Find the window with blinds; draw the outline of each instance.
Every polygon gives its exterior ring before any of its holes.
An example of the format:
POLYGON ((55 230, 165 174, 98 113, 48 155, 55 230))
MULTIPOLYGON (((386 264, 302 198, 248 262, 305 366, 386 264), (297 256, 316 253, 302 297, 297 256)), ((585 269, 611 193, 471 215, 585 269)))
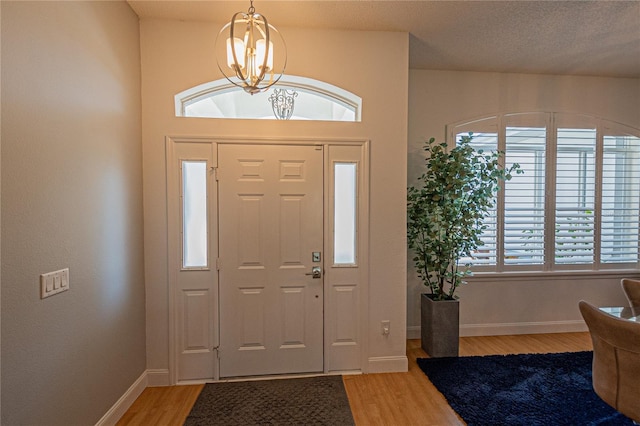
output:
MULTIPOLYGON (((479 265, 495 265, 497 254, 497 211, 494 200, 494 208, 489 210, 488 215, 484 222, 485 227, 480 238, 484 244, 477 249, 470 258, 461 259, 461 263, 479 265)), ((498 137, 497 133, 474 133, 473 138, 470 145, 476 150, 488 153, 497 151, 498 147, 498 137)), ((456 143, 460 142, 462 136, 467 136, 467 133, 461 133, 456 136, 456 143)))
POLYGON ((633 263, 638 261, 639 241, 640 197, 640 138, 628 135, 612 136, 605 135, 603 139, 602 206, 600 241, 601 252, 599 260, 603 263, 633 263))
POLYGON ((544 260, 545 183, 546 129, 535 127, 507 127, 505 135, 505 162, 509 165, 517 162, 525 173, 514 174, 511 180, 504 182, 504 264, 509 265, 542 265, 544 260))
POLYGON ((556 156, 555 217, 554 242, 555 264, 578 264, 593 263, 594 257, 594 244, 595 176, 596 129, 557 129, 556 156))
POLYGON ((496 207, 485 221, 485 228, 481 239, 483 243, 470 258, 461 259, 460 263, 470 264, 477 270, 485 271, 583 269, 592 270, 627 267, 637 268, 640 264, 640 130, 581 115, 550 113, 533 113, 496 116, 490 117, 496 132, 486 132, 488 126, 486 119, 450 126, 449 136, 458 140, 469 132, 474 132, 473 145, 479 150, 490 151, 499 150, 504 152, 504 161, 507 166, 517 162, 524 173, 514 174, 497 196, 496 207), (477 128, 485 133, 474 129, 474 123, 480 123, 477 128))

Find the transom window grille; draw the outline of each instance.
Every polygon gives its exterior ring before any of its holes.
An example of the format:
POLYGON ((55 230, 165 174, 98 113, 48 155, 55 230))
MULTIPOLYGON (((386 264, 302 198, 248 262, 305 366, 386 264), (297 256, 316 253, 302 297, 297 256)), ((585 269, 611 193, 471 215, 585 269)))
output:
POLYGON ((479 149, 504 151, 504 164, 518 163, 524 172, 505 182, 497 196, 496 207, 484 224, 488 226, 481 238, 484 243, 472 257, 460 260, 473 265, 476 271, 543 270, 569 270, 638 267, 640 259, 640 130, 586 116, 554 113, 532 113, 497 116, 449 127, 449 137, 457 142, 464 135, 474 132, 473 144, 479 149))

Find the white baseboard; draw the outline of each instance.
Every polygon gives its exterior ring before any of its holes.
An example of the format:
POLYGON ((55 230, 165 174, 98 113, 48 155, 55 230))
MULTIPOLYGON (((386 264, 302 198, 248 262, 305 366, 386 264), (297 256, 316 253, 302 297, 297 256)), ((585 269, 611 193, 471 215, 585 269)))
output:
POLYGON ((129 388, 96 424, 96 426, 110 426, 115 425, 140 395, 147 387, 162 386, 169 386, 169 373, 167 369, 159 369, 155 370, 145 370, 142 374, 129 388))
POLYGON ((408 340, 413 339, 420 339, 421 337, 421 327, 419 326, 410 326, 408 327, 407 328, 407 338, 408 340))
POLYGON ((149 369, 146 371, 147 375, 147 387, 170 386, 171 384, 169 378, 169 369, 149 369))
POLYGON ((130 407, 136 399, 137 399, 147 386, 147 371, 145 371, 129 388, 107 412, 96 424, 96 426, 108 426, 115 425, 130 407))
POLYGON ((372 357, 368 359, 368 366, 367 373, 379 373, 402 372, 408 372, 408 358, 405 356, 395 356, 393 357, 372 357))
MULTIPOLYGON (((552 333, 575 332, 583 332, 588 330, 583 320, 573 320, 571 321, 524 322, 520 323, 499 323, 477 324, 464 324, 460 326, 460 337, 479 336, 508 335, 533 334, 552 333)), ((421 326, 409 326, 407 329, 407 339, 421 339, 421 326)))
POLYGON ((569 321, 528 322, 516 323, 473 324, 465 324, 460 327, 460 336, 480 336, 503 335, 533 334, 552 333, 577 332, 588 331, 585 323, 581 320, 573 320, 569 321))

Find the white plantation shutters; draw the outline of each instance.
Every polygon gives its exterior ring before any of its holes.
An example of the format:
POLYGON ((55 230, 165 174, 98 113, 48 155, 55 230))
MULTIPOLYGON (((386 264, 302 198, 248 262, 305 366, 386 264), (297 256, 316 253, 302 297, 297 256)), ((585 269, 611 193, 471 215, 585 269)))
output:
POLYGON ((603 158, 601 216, 600 247, 600 262, 606 264, 612 264, 637 263, 639 248, 640 192, 640 137, 616 133, 610 130, 603 136, 603 158))
POLYGON ((510 165, 517 162, 525 173, 514 174, 511 180, 505 182, 504 221, 504 265, 542 265, 544 261, 545 239, 544 241, 545 215, 546 129, 538 127, 506 127, 505 164, 510 165))
MULTIPOLYGON (((464 258, 464 264, 470 263, 474 265, 495 265, 497 254, 497 242, 498 238, 497 231, 497 208, 494 202, 494 208, 490 209, 487 217, 484 222, 485 229, 482 231, 481 240, 485 243, 474 252, 471 258, 464 258)), ((474 133, 471 145, 477 151, 482 151, 488 153, 498 150, 498 137, 497 133, 474 133)), ((466 133, 461 133, 456 136, 456 144, 462 136, 466 136, 466 133)))
POLYGON ((627 127, 584 115, 549 113, 528 113, 497 116, 449 127, 449 137, 458 140, 469 132, 474 132, 473 146, 486 151, 499 150, 505 152, 504 163, 508 166, 517 162, 525 173, 513 175, 511 180, 504 182, 496 200, 496 208, 487 218, 482 236, 483 245, 468 258, 461 259, 461 263, 470 264, 478 271, 493 271, 592 270, 629 267, 634 268, 639 266, 640 226, 640 130, 627 127))
POLYGON ((594 242, 595 182, 596 141, 596 129, 577 129, 560 128, 557 130, 556 147, 555 225, 554 236, 555 264, 591 264, 594 260, 594 242))

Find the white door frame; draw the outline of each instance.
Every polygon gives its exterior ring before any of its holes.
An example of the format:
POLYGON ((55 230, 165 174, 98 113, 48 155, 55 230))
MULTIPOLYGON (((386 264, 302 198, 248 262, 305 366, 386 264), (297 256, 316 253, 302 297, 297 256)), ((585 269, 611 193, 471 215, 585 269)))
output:
MULTIPOLYGON (((311 145, 324 147, 324 266, 325 270, 324 293, 324 373, 341 372, 367 372, 368 358, 368 331, 369 217, 369 140, 359 139, 304 138, 231 138, 166 136, 165 141, 167 184, 167 256, 169 331, 168 341, 169 361, 169 384, 188 383, 178 380, 179 338, 177 303, 175 291, 177 283, 177 273, 181 267, 179 197, 175 196, 176 187, 174 166, 177 161, 176 149, 179 144, 210 144, 215 153, 219 144, 311 145), (355 265, 333 265, 333 168, 336 163, 355 163, 357 168, 357 261, 355 265)), ((211 208, 210 220, 215 222, 210 224, 210 229, 217 229, 217 198, 211 208)), ((219 343, 217 303, 214 317, 216 321, 213 349, 217 349, 219 343)), ((215 364, 214 377, 196 382, 219 380, 218 360, 213 360, 215 364)), ((216 254, 212 261, 214 266, 218 248, 217 239, 213 245, 216 254)), ((214 293, 218 302, 218 283, 216 278, 214 293)))

